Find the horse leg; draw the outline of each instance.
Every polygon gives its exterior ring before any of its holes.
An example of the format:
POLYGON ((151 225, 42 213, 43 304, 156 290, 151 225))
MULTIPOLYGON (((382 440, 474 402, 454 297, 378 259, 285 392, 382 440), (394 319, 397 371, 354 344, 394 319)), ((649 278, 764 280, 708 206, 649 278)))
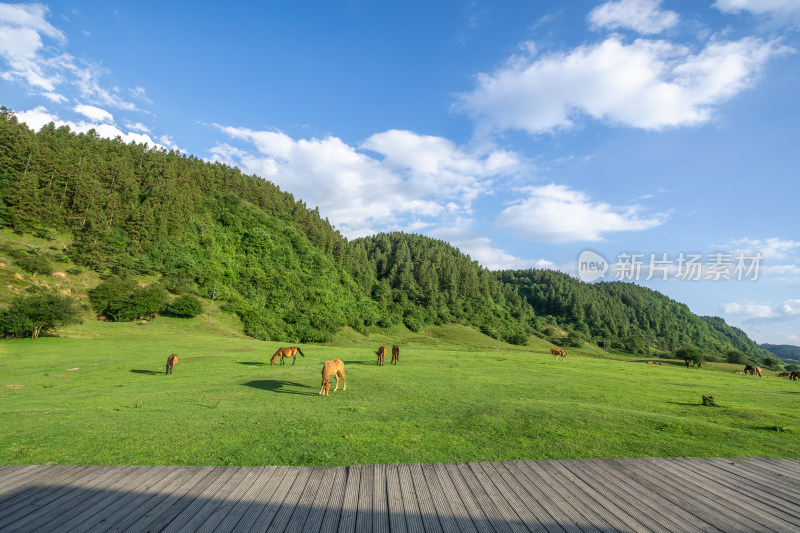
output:
POLYGON ((343 391, 346 390, 346 376, 344 372, 344 370, 342 370, 341 373, 343 380, 343 391))
POLYGON ((334 374, 334 376, 336 379, 336 384, 334 390, 335 393, 338 389, 339 382, 339 378, 338 373, 336 374, 334 374))
POLYGON ((293 361, 292 365, 293 367, 296 361, 296 356, 297 355, 293 356, 293 361))

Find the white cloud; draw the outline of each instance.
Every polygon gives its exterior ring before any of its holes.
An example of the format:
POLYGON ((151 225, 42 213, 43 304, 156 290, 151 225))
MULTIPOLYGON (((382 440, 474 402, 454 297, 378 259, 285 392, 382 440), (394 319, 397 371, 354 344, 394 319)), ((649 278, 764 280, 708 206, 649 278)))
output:
POLYGON ((753 253, 760 252, 764 258, 768 261, 780 260, 785 259, 793 253, 800 252, 800 241, 789 240, 778 238, 759 239, 741 238, 743 239, 734 240, 724 246, 734 249, 737 252, 753 253))
POLYGON ((130 130, 145 133, 151 133, 151 129, 145 125, 137 122, 138 123, 126 123, 125 126, 130 130))
MULTIPOLYGON (((62 103, 67 99, 62 93, 65 84, 77 89, 82 98, 93 102, 128 110, 136 110, 135 105, 119 96, 117 89, 108 89, 99 81, 105 71, 99 64, 77 59, 58 47, 67 43, 66 35, 46 20, 50 10, 40 4, 0 4, 0 57, 8 64, 8 69, 0 73, 0 77, 8 81, 19 82, 55 102, 62 103), (46 45, 43 38, 52 39, 56 43, 46 45), (56 93, 56 87, 63 88, 56 93)), ((133 92, 146 100, 142 89, 138 88, 133 92)))
POLYGON ((560 268, 553 262, 542 259, 527 259, 515 256, 493 246, 490 239, 474 229, 474 221, 467 219, 460 219, 453 225, 434 228, 427 232, 431 237, 446 241, 454 246, 484 267, 490 270, 523 269, 531 268, 557 270, 560 268))
POLYGON ((476 88, 471 92, 460 95, 456 107, 469 113, 479 124, 479 130, 521 129, 533 134, 571 128, 577 120, 586 117, 609 123, 650 130, 702 124, 713 119, 714 106, 754 84, 763 66, 770 57, 791 51, 776 42, 750 38, 727 42, 712 42, 697 54, 692 54, 689 48, 662 40, 638 39, 628 45, 615 35, 598 44, 583 46, 567 52, 538 56, 528 51, 512 57, 505 66, 490 74, 479 74, 476 88))
POLYGON ((212 148, 213 158, 237 166, 273 182, 315 207, 348 237, 358 237, 376 232, 421 225, 435 218, 469 214, 474 198, 486 192, 492 179, 517 172, 524 164, 514 153, 498 150, 482 153, 469 152, 440 137, 424 136, 407 131, 393 130, 373 135, 355 148, 335 137, 296 140, 279 131, 261 131, 217 125, 217 127, 234 139, 250 143, 256 148, 256 154, 224 143, 212 148))
POLYGON ((605 28, 609 29, 628 28, 643 34, 655 34, 660 33, 676 24, 679 18, 677 12, 660 10, 661 0, 621 0, 617 1, 610 1, 595 8, 589 13, 588 20, 592 29, 598 29, 605 28))
POLYGON ((800 315, 800 299, 791 299, 782 303, 780 308, 783 313, 787 315, 800 315))
POLYGON ((774 316, 774 312, 769 305, 750 304, 732 303, 725 303, 721 305, 723 310, 726 314, 735 315, 744 315, 751 318, 769 318, 774 316))
POLYGON ((543 186, 529 187, 522 190, 528 197, 503 210, 497 220, 498 225, 512 229, 529 240, 556 243, 575 241, 601 241, 605 233, 624 231, 639 231, 663 224, 669 215, 662 213, 641 217, 639 206, 626 206, 620 207, 600 202, 594 202, 586 193, 571 189, 563 185, 551 184, 543 186))
MULTIPOLYGON (((126 143, 146 144, 151 148, 177 149, 174 145, 162 144, 154 141, 149 135, 133 132, 124 132, 112 124, 102 123, 98 120, 94 121, 81 121, 75 122, 62 120, 43 106, 39 106, 27 111, 15 112, 18 121, 25 124, 33 130, 37 131, 52 121, 56 127, 67 126, 75 133, 86 133, 93 128, 100 137, 112 139, 119 137, 126 143)), ((93 114, 101 118, 106 118, 98 107, 88 110, 83 109, 84 115, 91 119, 93 114)))
POLYGON ((796 0, 716 0, 714 7, 726 13, 739 13, 743 11, 748 11, 754 14, 761 15, 771 15, 777 18, 784 17, 788 17, 796 20, 800 19, 800 3, 796 0))
POLYGON ((113 123, 114 121, 112 114, 104 110, 94 106, 82 104, 75 106, 74 111, 75 111, 85 116, 91 120, 102 123, 113 123))

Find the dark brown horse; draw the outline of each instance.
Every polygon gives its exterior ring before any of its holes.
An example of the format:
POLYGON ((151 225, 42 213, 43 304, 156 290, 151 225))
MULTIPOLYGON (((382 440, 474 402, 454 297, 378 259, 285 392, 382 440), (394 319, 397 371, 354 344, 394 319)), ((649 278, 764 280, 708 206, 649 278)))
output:
POLYGON ((280 357, 280 364, 283 365, 284 363, 284 358, 292 357, 293 361, 292 365, 294 365, 296 361, 296 354, 300 352, 300 355, 304 357, 303 353, 299 347, 291 347, 289 348, 279 348, 272 357, 270 362, 271 366, 274 365, 276 358, 280 357))
POLYGON ((380 367, 384 365, 384 360, 386 352, 386 350, 385 346, 380 346, 377 352, 378 359, 377 363, 380 367))
POLYGON ((171 374, 174 366, 178 361, 178 358, 176 354, 171 354, 168 358, 166 366, 166 370, 165 375, 170 374, 171 374))
POLYGON ((392 354, 391 363, 396 364, 399 362, 399 352, 400 350, 398 345, 394 345, 392 348, 392 354))

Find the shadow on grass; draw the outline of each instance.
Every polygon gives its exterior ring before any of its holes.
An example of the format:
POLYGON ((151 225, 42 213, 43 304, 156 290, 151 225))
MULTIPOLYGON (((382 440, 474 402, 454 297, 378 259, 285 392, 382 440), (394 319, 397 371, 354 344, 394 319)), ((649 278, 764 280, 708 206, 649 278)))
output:
POLYGON ((160 375, 164 373, 160 371, 148 370, 137 369, 133 369, 129 372, 134 373, 146 375, 160 375))
POLYGON ((306 395, 313 396, 318 394, 316 392, 306 391, 296 389, 310 389, 313 387, 299 383, 280 380, 255 380, 243 383, 243 385, 254 388, 271 392, 287 394, 306 395))
POLYGON ((267 363, 262 361, 253 361, 249 362, 245 361, 240 361, 236 364, 251 366, 263 366, 267 365, 267 363))
MULTIPOLYGON (((375 358, 367 360, 343 360, 344 365, 360 365, 373 366, 377 366, 377 355, 375 358)), ((387 364, 385 361, 385 365, 387 364)))

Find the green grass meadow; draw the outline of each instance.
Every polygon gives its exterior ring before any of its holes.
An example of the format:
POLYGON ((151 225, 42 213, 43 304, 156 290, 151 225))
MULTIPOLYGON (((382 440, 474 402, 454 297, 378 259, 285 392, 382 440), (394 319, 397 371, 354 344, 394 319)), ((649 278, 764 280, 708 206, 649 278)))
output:
POLYGON ((60 332, 60 336, 0 342, 0 464, 288 465, 333 466, 356 464, 594 458, 650 456, 800 457, 800 385, 767 373, 764 378, 734 374, 740 367, 710 363, 701 370, 684 368, 683 362, 664 360, 662 366, 646 365, 642 359, 609 356, 598 348, 572 349, 566 362, 555 361, 546 342, 535 338, 525 347, 500 344, 472 330, 456 326, 431 327, 417 334, 401 329, 366 336, 346 331, 327 345, 304 345, 295 365, 270 366, 269 359, 281 343, 259 341, 237 334, 235 320, 222 314, 210 324, 202 318, 187 320, 160 317, 149 324, 85 322, 60 332), (334 357, 345 361, 348 389, 319 397, 321 363, 334 357), (396 343, 401 346, 400 365, 376 366, 375 348, 396 343), (171 376, 163 375, 168 354, 177 353, 180 359, 171 376), (701 406, 702 395, 713 395, 719 407, 701 406))

